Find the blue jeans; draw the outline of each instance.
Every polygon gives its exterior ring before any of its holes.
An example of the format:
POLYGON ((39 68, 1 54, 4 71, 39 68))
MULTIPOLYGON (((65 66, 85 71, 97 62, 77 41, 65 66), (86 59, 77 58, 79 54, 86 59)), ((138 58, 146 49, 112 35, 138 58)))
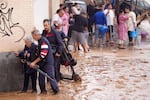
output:
POLYGON ((98 39, 103 38, 104 37, 100 31, 100 27, 103 25, 96 25, 95 38, 98 39))

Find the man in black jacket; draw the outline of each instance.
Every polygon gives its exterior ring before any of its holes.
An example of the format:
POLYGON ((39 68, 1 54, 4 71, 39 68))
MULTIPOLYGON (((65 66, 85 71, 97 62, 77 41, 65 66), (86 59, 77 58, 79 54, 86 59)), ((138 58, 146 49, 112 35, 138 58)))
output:
MULTIPOLYGON (((33 68, 34 68, 37 63, 39 65, 41 70, 47 73, 53 80, 49 80, 50 82, 51 87, 54 93, 54 94, 58 93, 59 90, 58 85, 55 79, 54 65, 54 61, 51 45, 50 46, 49 41, 39 33, 39 31, 35 29, 35 30, 32 31, 32 35, 33 39, 37 40, 38 42, 38 47, 39 53, 38 51, 38 56, 32 63, 31 61, 30 67, 33 68)), ((45 86, 45 79, 44 75, 40 74, 39 75, 39 83, 41 91, 41 93, 47 93, 45 86)))
POLYGON ((42 33, 42 36, 46 37, 51 45, 52 47, 52 48, 54 59, 55 74, 55 79, 56 77, 57 82, 59 82, 61 78, 60 67, 60 57, 62 53, 63 47, 63 41, 61 37, 61 34, 55 30, 51 28, 51 25, 49 24, 51 24, 49 19, 44 19, 43 22, 44 29, 42 33))

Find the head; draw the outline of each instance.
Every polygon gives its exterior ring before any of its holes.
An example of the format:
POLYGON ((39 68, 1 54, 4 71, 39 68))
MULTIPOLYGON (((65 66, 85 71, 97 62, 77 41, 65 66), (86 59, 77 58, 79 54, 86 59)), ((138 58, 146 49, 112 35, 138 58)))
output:
POLYGON ((64 10, 63 9, 58 9, 56 12, 61 18, 64 14, 64 10))
POLYGON ((68 13, 69 12, 69 8, 66 6, 63 7, 64 12, 68 13))
POLYGON ((74 6, 78 8, 79 5, 77 4, 79 3, 75 3, 74 6))
POLYGON ((122 9, 120 9, 119 14, 124 14, 124 10, 122 9))
POLYGON ((43 22, 43 26, 45 31, 50 32, 51 28, 51 21, 48 19, 44 19, 43 22))
POLYGON ((106 5, 107 9, 112 9, 112 5, 113 4, 109 3, 106 5))
POLYGON ((42 36, 40 32, 38 31, 40 30, 35 29, 31 32, 33 39, 37 41, 41 39, 42 36))
POLYGON ((131 8, 128 6, 125 7, 125 12, 128 13, 131 11, 131 8))
POLYGON ((33 40, 31 36, 26 36, 24 39, 25 45, 29 48, 30 48, 32 43, 33 43, 33 40))
POLYGON ((98 4, 98 5, 101 11, 105 10, 104 9, 104 5, 105 4, 102 3, 98 4))
POLYGON ((59 5, 60 9, 63 9, 64 5, 65 4, 61 4, 59 5))

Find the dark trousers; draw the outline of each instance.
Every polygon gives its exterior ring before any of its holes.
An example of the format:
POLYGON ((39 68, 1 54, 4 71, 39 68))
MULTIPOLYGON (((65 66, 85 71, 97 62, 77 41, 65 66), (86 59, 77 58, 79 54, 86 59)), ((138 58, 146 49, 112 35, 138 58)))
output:
POLYGON ((32 90, 35 91, 36 91, 36 82, 37 76, 37 72, 34 72, 30 74, 26 73, 24 73, 24 83, 22 91, 27 91, 29 83, 29 80, 31 76, 32 86, 32 90))
POLYGON ((89 18, 88 21, 89 22, 88 25, 88 30, 91 34, 93 32, 91 19, 93 18, 89 18))
POLYGON ((55 78, 57 82, 59 82, 61 78, 60 67, 60 62, 61 64, 60 59, 60 57, 58 57, 54 56, 54 62, 55 74, 55 78))
MULTIPOLYGON (((40 69, 45 72, 53 79, 55 80, 50 80, 49 78, 50 85, 53 91, 55 92, 59 91, 58 85, 55 79, 55 77, 54 66, 50 64, 46 64, 45 66, 41 66, 41 68, 40 69)), ((41 91, 41 93, 46 91, 45 82, 45 76, 41 74, 39 74, 39 83, 41 91)))
POLYGON ((131 31, 128 31, 128 36, 130 44, 131 43, 133 38, 130 36, 131 31))

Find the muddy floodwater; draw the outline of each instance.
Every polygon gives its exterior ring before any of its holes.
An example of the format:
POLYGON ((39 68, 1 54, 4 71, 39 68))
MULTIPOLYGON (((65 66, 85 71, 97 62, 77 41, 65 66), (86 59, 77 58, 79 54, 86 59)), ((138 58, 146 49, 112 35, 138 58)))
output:
MULTIPOLYGON (((67 80, 63 80, 59 83, 60 91, 57 95, 53 95, 52 91, 48 83, 47 86, 48 94, 39 94, 31 93, 31 89, 26 93, 17 93, 20 91, 5 93, 0 93, 0 100, 150 100, 150 46, 145 45, 139 48, 129 48, 124 50, 120 50, 116 48, 93 48, 86 54, 82 53, 84 52, 80 52, 77 54, 73 53, 73 56, 77 59, 77 63, 78 62, 76 66, 74 66, 75 70, 80 76, 83 80, 80 82, 76 82, 67 80)), ((70 74, 70 69, 67 67, 62 66, 61 71, 65 74, 70 74)))

